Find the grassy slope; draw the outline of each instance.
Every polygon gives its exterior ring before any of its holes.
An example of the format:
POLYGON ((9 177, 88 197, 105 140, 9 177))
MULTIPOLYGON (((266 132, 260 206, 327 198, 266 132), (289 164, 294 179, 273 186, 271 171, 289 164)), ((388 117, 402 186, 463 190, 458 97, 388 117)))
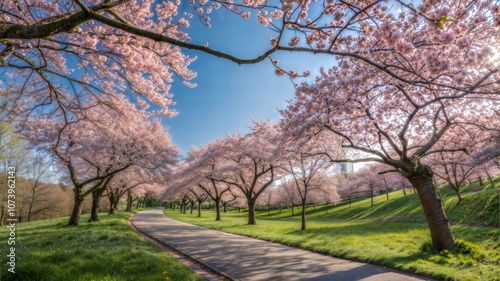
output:
POLYGON ((106 215, 101 215, 101 222, 93 223, 86 223, 87 216, 83 216, 81 225, 77 227, 67 226, 67 218, 17 224, 16 237, 16 250, 17 258, 15 274, 8 272, 5 262, 5 258, 7 251, 7 227, 0 227, 0 248, 2 265, 1 280, 48 280, 75 281, 104 280, 108 281, 141 280, 196 280, 204 280, 191 270, 138 234, 128 224, 128 219, 134 214, 130 212, 122 212, 112 216, 106 215))
POLYGON ((324 206, 307 208, 308 220, 308 230, 300 231, 300 218, 298 210, 293 218, 289 209, 280 213, 274 210, 269 217, 265 211, 257 215, 257 226, 246 226, 246 213, 231 213, 223 214, 223 221, 219 222, 214 221, 215 215, 213 211, 204 211, 202 219, 190 214, 182 215, 176 211, 166 210, 166 214, 180 220, 207 227, 282 243, 336 256, 375 263, 440 279, 451 280, 500 280, 500 230, 490 227, 481 227, 476 225, 498 225, 498 190, 491 190, 486 186, 487 191, 465 194, 463 202, 458 205, 452 193, 445 197, 445 208, 451 221, 454 235, 460 242, 460 248, 452 253, 445 252, 440 254, 429 250, 430 240, 429 233, 417 195, 411 194, 406 196, 400 191, 390 193, 390 200, 386 201, 385 195, 376 197, 374 206, 370 207, 370 198, 353 201, 350 208, 348 201, 334 206, 330 206, 327 214, 324 206), (477 226, 464 225, 465 223, 477 226))

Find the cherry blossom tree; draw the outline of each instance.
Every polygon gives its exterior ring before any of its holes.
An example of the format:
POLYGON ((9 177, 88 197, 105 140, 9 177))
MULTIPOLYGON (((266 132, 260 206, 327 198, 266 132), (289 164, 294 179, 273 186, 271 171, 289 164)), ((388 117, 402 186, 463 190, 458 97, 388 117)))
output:
POLYGON ((436 178, 438 183, 447 183, 452 191, 454 191, 460 203, 462 199, 461 189, 470 177, 476 174, 478 167, 469 161, 468 162, 468 157, 465 153, 459 152, 457 153, 449 153, 446 155, 442 155, 445 153, 438 153, 428 160, 429 164, 433 169, 436 178))
MULTIPOLYGON (((430 79, 420 74, 422 68, 410 66, 407 59, 417 49, 425 51, 418 58, 429 72, 435 74, 439 72, 460 82, 465 81, 468 71, 454 72, 465 65, 474 66, 483 62, 497 45, 496 37, 500 11, 495 2, 424 1, 417 7, 406 1, 297 1, 196 0, 190 1, 195 14, 179 14, 180 1, 164 2, 153 7, 154 1, 120 0, 86 1, 82 0, 42 1, 28 1, 4 0, 0 8, 0 62, 9 74, 19 77, 1 94, 11 101, 10 108, 16 105, 29 111, 35 106, 55 103, 58 109, 70 111, 82 99, 117 93, 125 87, 150 101, 163 107, 162 114, 173 115, 167 108, 172 105, 169 87, 174 73, 186 81, 195 76, 187 67, 192 60, 181 53, 181 48, 195 50, 233 61, 239 64, 256 63, 267 59, 276 52, 304 52, 326 54, 364 63, 402 82, 413 83, 435 84, 468 92, 478 90, 473 84, 453 83, 430 79), (218 9, 226 9, 248 20, 252 15, 263 25, 276 32, 267 48, 263 48, 262 54, 250 59, 242 59, 243 54, 230 54, 209 48, 207 44, 192 44, 190 36, 185 32, 191 18, 197 17, 210 27, 210 13, 218 9), (70 59, 77 61, 81 72, 70 66, 70 59), (103 83, 92 82, 91 77, 103 83)), ((309 71, 299 72, 282 68, 272 58, 278 75, 288 74, 292 78, 309 75, 309 71)), ((497 73, 497 69, 491 68, 488 73, 481 73, 485 79, 497 73)))
POLYGON ((374 199, 375 193, 381 189, 382 189, 383 185, 383 181, 382 181, 380 176, 376 170, 373 167, 369 166, 365 166, 365 167, 357 172, 357 179, 356 183, 361 186, 366 188, 367 189, 370 196, 371 201, 371 205, 373 208, 374 203, 374 199))
POLYGON ((171 99, 170 86, 174 75, 185 81, 187 85, 192 86, 189 82, 196 74, 187 68, 193 60, 182 53, 180 48, 170 43, 159 43, 140 35, 135 35, 127 29, 133 28, 161 36, 181 44, 188 40, 188 35, 182 31, 182 27, 189 25, 185 17, 177 17, 179 3, 166 2, 155 9, 152 1, 79 1, 68 0, 58 1, 27 1, 5 0, 0 5, 0 61, 3 71, 2 78, 9 76, 17 79, 9 79, 8 88, 0 88, 1 96, 7 99, 5 105, 10 112, 30 114, 34 108, 43 106, 49 111, 62 111, 69 115, 78 114, 75 110, 86 109, 81 106, 90 99, 100 103, 103 96, 116 96, 128 91, 136 93, 145 107, 148 102, 162 107, 156 112, 169 116, 176 115, 175 111, 169 109, 173 103, 171 99), (120 27, 113 27, 115 22, 120 27))
POLYGON ((297 189, 293 180, 287 179, 289 180, 282 180, 278 188, 278 195, 284 205, 290 206, 291 210, 291 215, 294 216, 294 206, 298 205, 300 204, 299 197, 297 189))
POLYGON ((117 98, 112 101, 115 107, 128 114, 120 114, 115 111, 109 111, 107 107, 95 107, 85 112, 78 122, 69 123, 60 118, 60 123, 53 119, 35 119, 24 124, 23 131, 33 144, 54 154, 57 158, 61 166, 67 169, 69 179, 74 187, 74 207, 69 221, 69 225, 78 225, 84 198, 96 191, 101 190, 111 181, 111 177, 133 166, 153 170, 161 169, 167 172, 169 165, 175 164, 177 159, 177 149, 172 143, 168 134, 158 120, 149 120, 146 114, 138 110, 126 100, 117 98))
MULTIPOLYGON (((426 83, 404 83, 400 80, 365 63, 351 59, 343 59, 339 66, 326 71, 312 83, 304 83, 297 89, 296 97, 282 114, 289 123, 284 129, 294 136, 304 137, 324 131, 344 140, 342 147, 347 150, 355 150, 363 153, 367 156, 354 159, 340 159, 330 154, 332 162, 348 162, 373 161, 387 164, 407 178, 417 190, 428 222, 434 247, 439 250, 454 248, 455 242, 446 216, 442 208, 432 184, 432 169, 420 162, 423 157, 437 152, 458 151, 466 148, 449 143, 444 150, 435 148, 447 133, 464 137, 471 132, 464 124, 473 124, 474 129, 479 128, 486 130, 495 128, 498 124, 492 124, 488 117, 492 115, 491 108, 498 108, 498 101, 494 99, 483 99, 484 95, 497 91, 490 68, 492 64, 484 57, 475 64, 450 67, 445 71, 434 69, 430 62, 428 48, 416 48, 403 64, 422 70, 420 74, 423 79, 452 83, 446 73, 450 71, 456 71, 455 78, 466 74, 466 89, 451 89, 447 86, 430 85, 426 83), (418 60, 418 56, 427 60, 418 60), (481 114, 476 114, 481 107, 481 114)), ((382 52, 385 60, 396 63, 401 59, 397 55, 389 56, 382 52)), ((457 63, 468 60, 468 54, 462 52, 457 59, 457 63)), ((390 43, 381 39, 380 44, 389 48, 390 43)), ((440 28, 434 26, 435 32, 440 32, 440 28)))
POLYGON ((271 187, 264 190, 261 195, 258 199, 257 201, 257 205, 264 206, 266 207, 268 215, 269 217, 271 208, 274 204, 276 200, 276 196, 277 190, 274 186, 271 186, 271 187))
POLYGON ((310 202, 312 198, 324 198, 322 202, 331 201, 326 199, 327 197, 336 198, 336 187, 332 175, 334 172, 328 159, 321 155, 315 153, 316 148, 323 145, 317 142, 318 139, 313 139, 317 141, 311 141, 298 147, 292 147, 286 148, 287 152, 284 157, 287 158, 286 163, 282 165, 282 169, 287 173, 292 176, 299 199, 302 207, 301 212, 301 230, 306 230, 306 204, 310 202))
POLYGON ((278 129, 277 125, 269 122, 262 122, 254 121, 254 126, 251 128, 251 132, 245 135, 228 136, 226 147, 226 164, 222 172, 227 176, 223 179, 217 179, 232 186, 246 199, 248 206, 248 224, 252 225, 256 225, 255 214, 255 205, 260 195, 274 182, 277 170, 280 164, 280 156, 278 148, 278 129))
POLYGON ((383 188, 386 195, 386 199, 388 202, 389 198, 389 189, 394 186, 394 182, 397 181, 396 176, 394 173, 386 173, 387 168, 384 164, 377 163, 370 166, 375 172, 380 182, 380 187, 383 188))
MULTIPOLYGON (((227 209, 228 207, 233 205, 234 202, 235 204, 237 200, 240 199, 233 191, 234 190, 229 189, 229 192, 224 193, 221 197, 220 201, 220 205, 221 203, 223 209, 223 213, 227 213, 227 209)), ((229 186, 228 186, 229 188, 231 187, 229 186)))
POLYGON ((109 214, 114 214, 118 207, 121 198, 126 194, 131 193, 131 190, 143 184, 150 183, 155 179, 151 179, 149 174, 145 173, 145 171, 136 167, 122 172, 114 176, 108 185, 106 191, 106 195, 109 200, 109 214))
POLYGON ((225 149, 226 141, 221 139, 213 141, 206 145, 199 148, 194 147, 190 150, 186 159, 182 166, 179 167, 176 176, 177 180, 174 184, 175 188, 180 189, 198 189, 204 192, 215 203, 216 211, 216 220, 221 220, 220 208, 222 199, 224 195, 230 192, 230 185, 221 181, 225 178, 224 169, 226 161, 225 154, 227 152, 225 149))
MULTIPOLYGON (((194 200, 195 203, 197 203, 197 209, 198 213, 197 216, 200 217, 201 217, 201 204, 207 200, 209 196, 206 192, 207 191, 203 190, 200 186, 196 186, 188 188, 190 193, 190 194, 194 200)), ((191 214, 192 212, 192 207, 191 209, 191 214)))

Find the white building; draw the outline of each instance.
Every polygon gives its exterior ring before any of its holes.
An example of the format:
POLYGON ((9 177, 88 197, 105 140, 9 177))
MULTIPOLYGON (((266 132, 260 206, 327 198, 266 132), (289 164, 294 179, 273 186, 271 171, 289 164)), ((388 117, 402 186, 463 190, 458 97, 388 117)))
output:
POLYGON ((353 163, 337 163, 336 166, 338 170, 342 173, 352 173, 354 172, 353 163))

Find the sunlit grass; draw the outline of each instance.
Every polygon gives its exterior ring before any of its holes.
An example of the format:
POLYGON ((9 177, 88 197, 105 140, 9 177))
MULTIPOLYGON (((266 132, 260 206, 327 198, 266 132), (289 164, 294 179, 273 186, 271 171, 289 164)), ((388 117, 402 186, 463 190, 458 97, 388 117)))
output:
POLYGON ((465 250, 460 251, 439 253, 426 248, 430 243, 430 234, 418 198, 416 194, 403 195, 401 191, 391 193, 389 202, 383 194, 375 198, 375 205, 371 207, 370 198, 354 200, 349 208, 349 202, 344 202, 335 206, 316 206, 314 210, 311 206, 307 210, 308 230, 300 231, 300 210, 296 210, 296 216, 291 216, 290 208, 282 211, 272 210, 270 216, 264 211, 257 213, 257 226, 247 226, 247 213, 234 211, 222 214, 222 221, 215 221, 215 211, 203 209, 201 218, 171 210, 164 210, 167 215, 182 221, 228 232, 249 236, 315 251, 333 256, 374 263, 443 280, 500 280, 500 230, 490 227, 478 227, 457 224, 467 218, 466 222, 482 221, 479 225, 488 222, 498 225, 498 190, 465 195, 463 202, 457 206, 455 197, 451 195, 445 198, 447 214, 453 222, 452 231, 465 250), (462 252, 470 250, 478 255, 462 252))
POLYGON ((167 277, 173 280, 204 280, 187 267, 135 232, 127 223, 133 212, 124 212, 113 215, 100 215, 101 222, 86 223, 88 216, 83 216, 81 225, 77 227, 67 225, 67 218, 17 224, 16 235, 16 253, 17 257, 15 274, 8 272, 4 253, 7 253, 7 227, 0 228, 0 250, 2 254, 1 280, 46 280, 77 281, 100 280, 112 281, 135 280, 168 280, 167 277))

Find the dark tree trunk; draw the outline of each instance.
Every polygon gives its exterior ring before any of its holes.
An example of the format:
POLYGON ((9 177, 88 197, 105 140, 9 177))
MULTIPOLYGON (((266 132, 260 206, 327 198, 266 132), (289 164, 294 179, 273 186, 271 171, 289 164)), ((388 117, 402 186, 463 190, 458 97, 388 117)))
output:
POLYGON ((439 251, 445 250, 452 250, 455 246, 455 240, 450 228, 449 221, 443 209, 433 184, 432 177, 432 171, 428 166, 420 165, 417 170, 408 175, 408 179, 417 191, 428 223, 434 248, 439 251))
POLYGON ((247 200, 248 206, 248 224, 251 225, 256 225, 255 210, 255 202, 252 200, 247 200))
POLYGON ((371 207, 375 206, 374 205, 374 188, 372 187, 370 187, 371 201, 371 207))
POLYGON ((306 228, 306 201, 304 200, 302 200, 301 218, 301 230, 305 230, 306 228))
POLYGON ((99 221, 99 217, 98 216, 100 199, 102 198, 102 195, 106 189, 105 186, 104 188, 100 188, 93 191, 92 194, 92 201, 91 216, 88 222, 94 222, 99 221))
POLYGON ((479 183, 479 185, 482 186, 483 184, 482 177, 480 176, 478 177, 479 183))
POLYGON ((193 214, 193 211, 195 202, 191 202, 190 205, 190 214, 193 214))
POLYGON ((72 225, 76 226, 79 225, 81 213, 83 208, 83 201, 84 199, 76 190, 74 196, 75 201, 73 207, 73 209, 71 215, 69 219, 68 225, 72 225))
POLYGON ((223 204, 223 212, 226 213, 227 213, 227 204, 223 204))
POLYGON ((131 211, 132 209, 133 200, 132 196, 132 192, 130 191, 129 191, 127 193, 127 204, 126 211, 131 211))
POLYGON ((201 217, 201 203, 198 203, 197 208, 198 213, 197 217, 201 217))
POLYGON ((218 199, 214 200, 214 201, 216 209, 216 221, 220 221, 221 220, 220 207, 220 199, 218 199))
POLYGON ((185 200, 182 205, 182 214, 186 214, 187 204, 187 203, 185 200))
POLYGON ((110 209, 108 214, 110 215, 114 215, 115 213, 115 206, 111 205, 110 204, 110 209))
POLYGON ((116 209, 117 211, 118 205, 120 200, 123 195, 123 193, 121 193, 117 190, 114 191, 109 193, 108 195, 110 207, 109 212, 108 214, 111 215, 115 214, 116 209))
POLYGON ((495 186, 491 176, 487 170, 485 170, 485 172, 487 176, 491 186, 491 188, 495 188, 495 186))

